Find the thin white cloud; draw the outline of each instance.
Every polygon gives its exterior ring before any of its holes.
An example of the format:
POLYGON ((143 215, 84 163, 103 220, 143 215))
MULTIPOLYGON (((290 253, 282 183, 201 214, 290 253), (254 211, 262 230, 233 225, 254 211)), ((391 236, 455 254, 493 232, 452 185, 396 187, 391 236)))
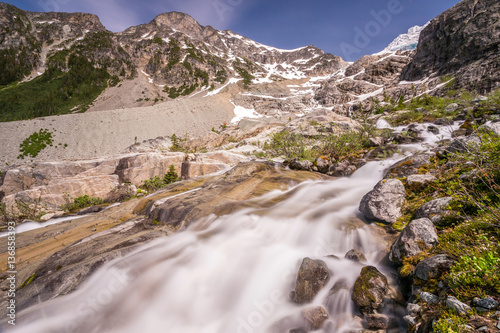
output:
POLYGON ((143 23, 141 17, 141 13, 136 11, 124 4, 119 3, 117 0, 89 0, 83 1, 71 0, 69 1, 65 0, 65 3, 63 3, 59 6, 58 11, 69 12, 76 12, 74 11, 96 14, 102 23, 107 29, 115 32, 123 30, 131 26, 143 23))

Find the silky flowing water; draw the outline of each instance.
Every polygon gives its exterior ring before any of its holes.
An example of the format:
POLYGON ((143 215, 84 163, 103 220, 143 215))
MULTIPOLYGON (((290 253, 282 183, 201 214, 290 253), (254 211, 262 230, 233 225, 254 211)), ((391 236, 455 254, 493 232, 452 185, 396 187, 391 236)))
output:
MULTIPOLYGON (((212 333, 286 332, 301 325, 301 310, 310 306, 325 304, 330 314, 330 331, 337 332, 356 327, 352 318, 353 304, 350 298, 350 291, 363 266, 343 258, 346 252, 355 248, 365 253, 369 264, 377 265, 383 255, 380 243, 369 225, 350 222, 356 219, 358 205, 361 199, 383 177, 383 171, 393 160, 382 162, 370 162, 349 178, 342 178, 332 181, 308 182, 290 190, 285 200, 268 209, 250 209, 218 218, 210 217, 192 225, 188 230, 153 242, 120 259, 109 264, 98 271, 74 293, 34 307, 21 314, 22 326, 11 332, 121 332, 153 332, 212 333), (324 260, 332 272, 330 281, 311 304, 300 306, 290 301, 289 294, 293 289, 298 269, 304 256, 324 260), (339 281, 346 287, 328 298, 329 290, 339 281)), ((271 200, 285 193, 277 191, 263 196, 260 200, 271 200)))
POLYGON ((377 227, 360 222, 358 208, 360 200, 383 176, 383 171, 397 159, 380 162, 369 162, 350 177, 327 181, 306 182, 284 193, 277 190, 258 199, 262 201, 275 200, 278 196, 286 198, 270 208, 262 209, 247 209, 234 214, 217 218, 211 216, 192 224, 187 230, 152 242, 121 258, 106 265, 95 273, 76 291, 71 294, 30 308, 20 314, 21 325, 10 331, 17 333, 79 332, 84 333, 129 333, 145 332, 194 333, 248 333, 285 332, 304 325, 301 311, 312 306, 324 306, 331 316, 319 332, 344 332, 361 327, 359 321, 354 320, 354 305, 351 299, 352 287, 363 265, 343 258, 350 249, 359 249, 366 255, 369 265, 374 265, 389 276, 388 269, 379 264, 387 247, 375 231, 377 227), (331 278, 311 304, 299 305, 292 302, 288 293, 293 290, 299 266, 304 257, 324 260, 331 271, 331 278), (337 285, 335 294, 329 291, 337 285))

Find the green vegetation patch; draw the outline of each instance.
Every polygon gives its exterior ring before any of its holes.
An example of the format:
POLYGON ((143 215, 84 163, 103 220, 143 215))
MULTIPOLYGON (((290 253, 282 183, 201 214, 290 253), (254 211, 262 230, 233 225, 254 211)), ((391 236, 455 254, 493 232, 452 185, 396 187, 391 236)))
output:
POLYGON ((52 146, 53 142, 52 133, 46 129, 42 129, 38 132, 35 132, 23 141, 20 145, 20 155, 16 158, 23 159, 28 156, 35 158, 38 154, 48 146, 52 146))
POLYGON ((179 179, 177 172, 174 165, 170 165, 169 170, 163 177, 156 176, 148 180, 144 180, 144 185, 141 187, 149 192, 153 192, 157 190, 165 187, 173 183, 178 181, 179 179))
POLYGON ((62 207, 65 211, 72 212, 88 207, 96 205, 101 205, 104 203, 102 199, 97 197, 91 197, 87 195, 81 196, 73 199, 73 201, 67 194, 65 197, 66 204, 62 207))

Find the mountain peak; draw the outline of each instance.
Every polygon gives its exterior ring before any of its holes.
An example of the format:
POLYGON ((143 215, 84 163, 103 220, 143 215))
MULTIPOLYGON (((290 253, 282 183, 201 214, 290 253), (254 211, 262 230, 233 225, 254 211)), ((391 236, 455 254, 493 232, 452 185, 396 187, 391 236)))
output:
POLYGON ((189 32, 184 29, 190 29, 194 28, 197 30, 202 29, 202 27, 194 18, 187 14, 181 12, 174 11, 170 12, 167 12, 160 14, 155 17, 151 23, 153 23, 160 27, 167 26, 175 29, 185 31, 186 33, 189 32))

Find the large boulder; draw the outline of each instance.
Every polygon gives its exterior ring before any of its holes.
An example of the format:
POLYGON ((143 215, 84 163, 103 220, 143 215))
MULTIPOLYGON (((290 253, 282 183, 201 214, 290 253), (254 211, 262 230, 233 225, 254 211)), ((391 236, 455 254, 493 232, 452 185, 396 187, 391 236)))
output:
POLYGON ((362 270, 354 285, 353 293, 351 298, 361 313, 366 314, 374 313, 375 310, 378 309, 387 294, 389 288, 387 278, 374 267, 372 266, 365 266, 362 270))
POLYGON ((413 256, 438 243, 437 231, 432 221, 426 218, 421 219, 413 220, 404 229, 391 247, 389 258, 390 261, 397 264, 402 264, 403 259, 413 256))
POLYGON ((440 221, 443 215, 449 212, 445 209, 451 201, 453 197, 444 197, 437 199, 433 200, 419 207, 416 212, 415 215, 417 219, 426 218, 430 219, 434 224, 440 221))
POLYGON ((394 223, 401 215, 401 209, 405 196, 405 189, 403 183, 397 179, 381 180, 374 188, 374 189, 364 196, 360 203, 359 209, 368 219, 388 223, 394 223))
POLYGON ((415 276, 422 280, 427 281, 431 279, 436 279, 442 276, 446 272, 450 269, 454 262, 453 258, 449 257, 450 256, 444 254, 440 254, 425 259, 419 263, 418 263, 413 272, 415 276))
POLYGON ((297 303, 302 304, 311 302, 318 293, 326 284, 330 278, 330 273, 325 262, 321 260, 314 260, 306 257, 303 260, 298 272, 293 301, 297 303))

